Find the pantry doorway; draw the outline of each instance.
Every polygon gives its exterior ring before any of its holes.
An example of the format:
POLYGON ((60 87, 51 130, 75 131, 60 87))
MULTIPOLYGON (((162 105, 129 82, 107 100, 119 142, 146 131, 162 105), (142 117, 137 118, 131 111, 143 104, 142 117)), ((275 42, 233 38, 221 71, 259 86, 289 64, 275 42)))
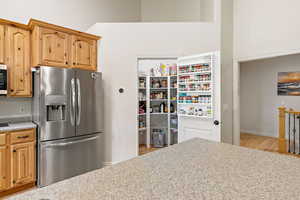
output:
POLYGON ((220 107, 221 103, 220 92, 220 52, 210 52, 205 54, 176 58, 138 58, 137 97, 137 149, 139 149, 137 155, 172 145, 196 138, 220 142, 221 140, 221 116, 220 107))

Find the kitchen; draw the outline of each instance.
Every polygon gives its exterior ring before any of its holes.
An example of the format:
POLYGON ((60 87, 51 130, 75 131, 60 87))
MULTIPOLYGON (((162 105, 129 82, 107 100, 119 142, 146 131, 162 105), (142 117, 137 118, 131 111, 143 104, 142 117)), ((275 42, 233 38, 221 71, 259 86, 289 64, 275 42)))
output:
POLYGON ((0 20, 1 34, 1 94, 11 98, 32 98, 32 117, 3 118, 1 125, 1 195, 8 194, 34 186, 37 180, 37 186, 44 187, 58 181, 93 170, 101 168, 103 160, 103 105, 103 93, 101 73, 97 73, 97 42, 100 37, 32 19, 27 26, 10 21, 2 19, 0 20))
MULTIPOLYGON (((1 194, 4 198, 19 199, 210 199, 258 199, 262 197, 284 199, 295 199, 300 195, 297 189, 298 181, 299 161, 295 158, 232 146, 233 140, 233 131, 229 128, 232 123, 230 95, 223 96, 230 85, 230 81, 222 81, 231 79, 230 69, 220 68, 226 59, 221 41, 227 38, 220 33, 221 18, 219 13, 221 4, 216 0, 216 23, 210 23, 210 14, 204 17, 208 21, 202 23, 98 23, 99 18, 87 18, 94 13, 98 13, 105 22, 137 22, 133 10, 140 10, 133 6, 124 14, 127 9, 121 1, 113 9, 102 2, 94 5, 83 2, 77 18, 62 17, 62 13, 71 16, 78 7, 73 5, 50 6, 49 2, 44 3, 57 14, 53 18, 51 12, 47 9, 37 17, 37 9, 42 5, 35 4, 30 12, 15 18, 7 14, 3 16, 12 20, 0 20, 0 62, 2 63, 0 72, 2 92, 7 94, 0 98, 1 118, 0 136, 1 162, 1 194), (164 115, 170 121, 168 115, 178 115, 178 139, 163 141, 157 151, 139 157, 139 123, 136 117, 140 114, 146 114, 146 120, 150 116, 164 115), (143 88, 139 88, 139 65, 141 60, 172 59, 182 70, 176 85, 170 74, 154 75, 156 87, 148 87, 147 91, 155 91, 152 100, 156 101, 153 112, 139 113, 138 93, 143 88), (197 105, 201 101, 209 105, 208 109, 184 109, 190 104, 197 105), (177 88, 179 95, 169 96, 156 90, 174 90, 180 84, 182 91, 177 88), (186 87, 191 82, 198 82, 192 86, 186 87), (191 139, 201 134, 201 139, 191 139), (112 15, 108 21, 104 15, 112 15), (43 20, 27 20, 32 17, 43 20), (176 105, 182 106, 182 114, 176 105), (165 81, 170 78, 172 85, 165 81), (209 68, 205 72, 200 68, 209 68), (201 90, 206 90, 204 97, 201 90), (112 12, 106 14, 105 9, 112 12), (164 99, 164 103, 156 102, 164 99), (256 177, 261 178, 259 183, 256 177)), ((151 146, 151 138, 147 135, 145 144, 151 146)), ((153 66, 163 66, 160 61, 153 66)), ((135 0, 128 4, 137 5, 135 0)))

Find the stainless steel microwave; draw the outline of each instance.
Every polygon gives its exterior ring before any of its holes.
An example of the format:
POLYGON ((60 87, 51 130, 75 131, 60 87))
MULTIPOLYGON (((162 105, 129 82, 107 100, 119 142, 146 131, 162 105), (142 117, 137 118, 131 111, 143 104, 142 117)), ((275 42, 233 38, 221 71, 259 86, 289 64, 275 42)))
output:
POLYGON ((0 95, 6 95, 7 93, 7 66, 5 65, 0 65, 0 95))

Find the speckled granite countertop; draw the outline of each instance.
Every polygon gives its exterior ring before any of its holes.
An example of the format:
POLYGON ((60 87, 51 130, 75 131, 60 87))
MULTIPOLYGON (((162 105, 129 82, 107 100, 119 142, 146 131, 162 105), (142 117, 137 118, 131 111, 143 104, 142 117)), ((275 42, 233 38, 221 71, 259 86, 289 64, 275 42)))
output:
POLYGON ((288 156, 248 149, 230 145, 210 142, 198 139, 195 139, 190 141, 151 153, 150 154, 79 176, 44 188, 34 190, 11 198, 17 200, 38 200, 42 199, 57 200, 65 199, 80 200, 112 199, 133 200, 149 199, 154 200, 160 199, 167 200, 208 199, 219 200, 242 200, 247 199, 252 200, 263 199, 267 200, 278 199, 291 200, 296 199, 300 199, 300 159, 288 156))
POLYGON ((16 130, 20 130, 27 129, 36 128, 36 124, 35 124, 32 122, 20 122, 16 123, 9 123, 9 126, 5 127, 0 127, 0 132, 12 131, 16 130))

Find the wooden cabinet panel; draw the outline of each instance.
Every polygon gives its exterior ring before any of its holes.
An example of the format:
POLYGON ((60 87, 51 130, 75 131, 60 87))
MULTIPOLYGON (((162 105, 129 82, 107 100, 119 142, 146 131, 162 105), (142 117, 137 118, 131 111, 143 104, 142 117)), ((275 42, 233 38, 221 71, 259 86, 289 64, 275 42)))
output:
POLYGON ((30 97, 32 96, 31 79, 30 56, 30 33, 29 31, 18 28, 7 26, 6 43, 6 52, 8 71, 9 76, 8 77, 8 81, 9 92, 8 90, 10 96, 30 97))
POLYGON ((0 147, 2 145, 6 145, 6 134, 4 133, 0 133, 0 147))
POLYGON ((73 35, 72 38, 72 64, 74 68, 79 68, 87 70, 91 70, 96 71, 97 69, 97 41, 82 37, 73 35))
POLYGON ((29 130, 25 130, 15 131, 10 133, 10 143, 12 144, 23 143, 33 141, 35 140, 35 129, 31 129, 29 130))
POLYGON ((33 35, 34 42, 38 42, 35 44, 33 44, 35 48, 38 48, 33 52, 37 54, 32 55, 34 56, 38 56, 38 60, 36 61, 35 65, 41 65, 61 67, 69 67, 69 60, 70 54, 69 56, 70 46, 70 37, 68 34, 54 30, 38 27, 37 26, 35 31, 36 31, 33 35))
POLYGON ((14 187, 28 183, 29 183, 35 180, 35 142, 30 142, 32 143, 27 143, 21 144, 11 145, 11 180, 11 186, 14 187))
POLYGON ((8 162, 7 153, 7 146, 4 146, 0 147, 0 191, 7 189, 7 180, 8 176, 7 171, 8 162))
POLYGON ((5 39, 4 41, 5 33, 5 27, 4 25, 0 25, 0 64, 4 64, 5 60, 4 50, 5 42, 4 43, 5 39))

